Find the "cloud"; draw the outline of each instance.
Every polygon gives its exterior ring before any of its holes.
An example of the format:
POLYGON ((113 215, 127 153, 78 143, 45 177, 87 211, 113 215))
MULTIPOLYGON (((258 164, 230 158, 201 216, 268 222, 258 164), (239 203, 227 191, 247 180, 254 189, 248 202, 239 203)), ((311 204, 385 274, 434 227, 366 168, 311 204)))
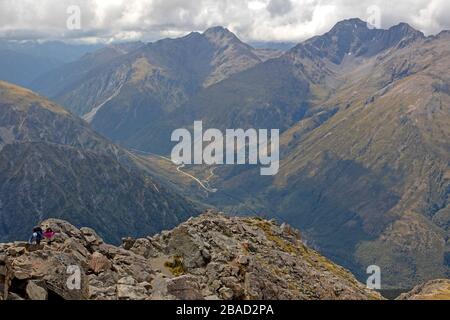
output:
POLYGON ((267 9, 272 16, 282 16, 289 13, 292 9, 292 4, 290 0, 270 0, 269 5, 268 3, 267 9))
POLYGON ((428 34, 439 32, 443 29, 450 29, 450 1, 444 0, 323 0, 145 0, 0 0, 0 37, 11 39, 60 39, 109 42, 121 40, 138 40, 151 41, 165 37, 177 37, 192 31, 202 31, 211 26, 222 25, 237 33, 240 38, 247 41, 301 41, 312 36, 325 32, 342 19, 358 17, 364 20, 369 19, 367 9, 374 6, 380 8, 380 27, 387 28, 400 22, 406 22, 428 34), (79 6, 81 14, 81 30, 71 30, 67 28, 67 8, 72 5, 79 6))

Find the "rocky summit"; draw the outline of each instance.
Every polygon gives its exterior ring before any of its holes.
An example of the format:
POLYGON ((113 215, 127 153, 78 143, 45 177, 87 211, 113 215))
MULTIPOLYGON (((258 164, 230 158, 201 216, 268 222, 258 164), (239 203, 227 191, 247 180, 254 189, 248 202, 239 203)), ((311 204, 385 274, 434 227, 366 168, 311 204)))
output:
POLYGON ((298 231, 285 224, 281 225, 259 218, 225 216, 219 213, 209 211, 202 215, 191 219, 170 231, 164 231, 152 237, 135 239, 126 237, 120 247, 104 243, 94 230, 89 228, 78 229, 66 221, 54 219, 45 220, 40 225, 45 228, 50 227, 57 233, 52 241, 34 245, 18 242, 0 244, 0 299, 31 299, 35 300, 78 299, 111 300, 198 299, 382 299, 378 293, 368 289, 356 280, 351 273, 305 246, 298 231))

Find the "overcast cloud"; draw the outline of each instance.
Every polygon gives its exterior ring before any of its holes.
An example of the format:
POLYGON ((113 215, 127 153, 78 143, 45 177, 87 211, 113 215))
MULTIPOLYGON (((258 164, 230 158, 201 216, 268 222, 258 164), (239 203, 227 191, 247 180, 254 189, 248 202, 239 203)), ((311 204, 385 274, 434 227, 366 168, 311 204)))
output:
POLYGON ((181 36, 191 31, 202 31, 212 26, 220 25, 228 28, 245 41, 301 41, 312 36, 326 32, 337 22, 343 19, 355 17, 367 20, 373 15, 373 8, 379 8, 379 27, 387 28, 400 22, 406 22, 427 34, 433 34, 445 29, 450 29, 450 0, 399 0, 395 1, 381 0, 319 0, 38 0, 0 0, 0 38, 17 39, 59 39, 108 42, 112 41, 135 40, 153 41, 160 38, 181 36), (81 10, 81 30, 68 30, 67 25, 68 14, 66 9, 72 5, 77 5, 81 10))

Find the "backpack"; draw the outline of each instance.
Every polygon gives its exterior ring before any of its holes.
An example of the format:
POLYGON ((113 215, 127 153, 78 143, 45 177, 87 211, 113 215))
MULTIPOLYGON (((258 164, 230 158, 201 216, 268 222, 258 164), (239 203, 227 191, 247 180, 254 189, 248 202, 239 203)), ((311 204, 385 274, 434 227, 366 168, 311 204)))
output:
POLYGON ((33 229, 33 233, 41 233, 41 235, 43 231, 41 227, 34 227, 33 229))

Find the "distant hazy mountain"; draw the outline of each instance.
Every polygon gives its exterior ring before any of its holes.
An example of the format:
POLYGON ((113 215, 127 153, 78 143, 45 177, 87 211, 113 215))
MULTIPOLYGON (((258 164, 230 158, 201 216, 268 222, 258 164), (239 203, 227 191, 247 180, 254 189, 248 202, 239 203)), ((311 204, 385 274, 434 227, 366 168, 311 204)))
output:
POLYGON ((0 49, 0 79, 13 83, 25 86, 29 84, 31 79, 56 67, 62 64, 60 61, 46 58, 38 57, 24 53, 13 51, 9 49, 0 49))
POLYGON ((258 42, 250 42, 249 44, 253 47, 259 49, 277 50, 282 51, 286 51, 294 47, 297 43, 291 42, 265 42, 262 41, 258 42))
POLYGON ((87 124, 53 103, 28 90, 0 81, 0 241, 26 239, 32 227, 44 218, 54 217, 67 219, 76 224, 83 224, 98 228, 99 232, 111 241, 118 242, 122 236, 129 234, 142 235, 153 233, 172 227, 198 212, 196 208, 187 200, 163 186, 138 165, 137 158, 92 131, 87 124))
POLYGON ((51 97, 57 96, 61 92, 65 90, 72 90, 74 86, 76 86, 86 77, 95 76, 95 74, 90 73, 91 71, 99 68, 99 67, 108 63, 115 58, 119 57, 137 49, 145 44, 138 42, 132 42, 130 43, 126 43, 109 45, 93 52, 88 53, 82 56, 80 59, 61 65, 57 68, 55 68, 48 72, 42 74, 33 81, 30 85, 32 89, 37 91, 46 96, 51 97))
MULTIPOLYGON (((68 67, 84 71, 77 73, 80 77, 67 76, 67 66, 41 78, 36 83, 36 89, 53 98, 77 114, 92 122, 93 126, 102 133, 109 135, 117 141, 130 145, 135 139, 136 133, 148 130, 155 123, 161 123, 170 118, 169 114, 185 103, 202 88, 209 87, 241 71, 249 68, 280 54, 277 50, 257 50, 242 42, 232 33, 222 27, 214 27, 203 33, 192 33, 180 39, 166 39, 146 45, 110 60, 102 58, 98 59, 99 62, 84 68, 85 62, 80 60, 68 67)), ((143 145, 147 144, 148 140, 139 144, 143 145)), ((140 135, 145 140, 145 133, 140 135)))
POLYGON ((14 41, 0 40, 0 80, 8 81, 19 85, 26 86, 30 85, 32 81, 40 75, 45 73, 59 66, 74 60, 78 59, 86 53, 99 49, 102 45, 72 45, 57 41, 40 43, 33 41, 14 41))

